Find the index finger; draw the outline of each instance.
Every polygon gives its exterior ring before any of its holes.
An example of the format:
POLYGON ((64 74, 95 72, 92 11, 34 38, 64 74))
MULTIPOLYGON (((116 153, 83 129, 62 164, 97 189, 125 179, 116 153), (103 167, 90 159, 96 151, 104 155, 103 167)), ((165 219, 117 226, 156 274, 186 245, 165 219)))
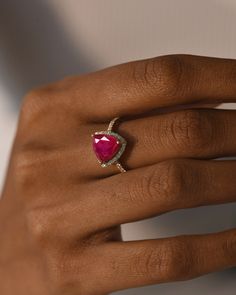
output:
POLYGON ((174 106, 182 104, 236 102, 236 61, 231 59, 214 58, 189 55, 168 55, 154 58, 127 63, 105 69, 82 77, 79 84, 83 98, 83 114, 88 120, 95 121, 105 121, 117 116, 122 116, 138 114, 164 107, 174 106))

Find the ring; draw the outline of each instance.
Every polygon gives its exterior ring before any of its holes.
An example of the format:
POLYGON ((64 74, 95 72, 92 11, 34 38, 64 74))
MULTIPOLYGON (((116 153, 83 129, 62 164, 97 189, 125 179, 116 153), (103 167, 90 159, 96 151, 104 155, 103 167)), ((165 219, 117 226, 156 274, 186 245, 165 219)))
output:
POLYGON ((127 143, 125 139, 117 133, 113 132, 112 130, 119 117, 116 117, 110 122, 107 130, 106 131, 102 131, 96 132, 95 133, 91 135, 93 139, 93 149, 98 160, 98 161, 101 165, 101 167, 106 167, 110 165, 116 165, 120 172, 126 172, 126 169, 124 169, 119 161, 120 157, 121 157, 125 150, 126 146, 127 143))

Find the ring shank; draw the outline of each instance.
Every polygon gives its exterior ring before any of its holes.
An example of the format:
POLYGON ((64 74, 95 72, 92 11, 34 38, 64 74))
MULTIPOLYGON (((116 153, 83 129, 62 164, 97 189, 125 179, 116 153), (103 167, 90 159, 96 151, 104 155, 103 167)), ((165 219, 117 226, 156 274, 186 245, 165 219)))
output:
POLYGON ((119 117, 117 117, 112 120, 111 121, 109 124, 107 131, 112 131, 113 127, 117 120, 119 120, 119 117))
MULTIPOLYGON (((115 117, 112 121, 111 119, 111 122, 110 122, 107 130, 110 131, 112 131, 114 125, 119 119, 119 117, 115 117)), ((115 162, 117 163, 114 163, 121 173, 127 172, 127 170, 122 166, 120 162, 115 162)))
POLYGON ((128 171, 122 166, 120 162, 116 162, 116 166, 119 170, 121 173, 124 173, 128 171))

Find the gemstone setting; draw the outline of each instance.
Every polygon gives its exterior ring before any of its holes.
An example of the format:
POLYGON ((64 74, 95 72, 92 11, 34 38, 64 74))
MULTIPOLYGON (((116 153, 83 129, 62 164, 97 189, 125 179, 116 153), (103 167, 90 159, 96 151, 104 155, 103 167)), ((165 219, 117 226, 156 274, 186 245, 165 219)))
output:
POLYGON ((116 133, 112 131, 108 130, 109 131, 102 131, 96 132, 92 135, 93 141, 93 149, 96 155, 98 160, 102 167, 106 167, 112 164, 116 163, 123 153, 125 149, 126 145, 126 141, 123 137, 116 133))

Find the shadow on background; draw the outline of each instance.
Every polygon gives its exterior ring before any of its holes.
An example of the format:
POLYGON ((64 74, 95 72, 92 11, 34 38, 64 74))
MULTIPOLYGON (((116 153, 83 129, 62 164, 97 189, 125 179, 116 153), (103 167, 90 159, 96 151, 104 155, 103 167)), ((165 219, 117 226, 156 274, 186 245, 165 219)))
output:
POLYGON ((94 69, 83 52, 74 47, 72 43, 67 36, 59 19, 55 12, 51 10, 49 4, 44 0, 23 0, 17 5, 15 0, 2 0, 0 3, 0 64, 3 74, 1 78, 9 91, 13 101, 15 110, 17 110, 22 96, 30 89, 41 84, 60 79, 67 75, 80 74, 94 69))

